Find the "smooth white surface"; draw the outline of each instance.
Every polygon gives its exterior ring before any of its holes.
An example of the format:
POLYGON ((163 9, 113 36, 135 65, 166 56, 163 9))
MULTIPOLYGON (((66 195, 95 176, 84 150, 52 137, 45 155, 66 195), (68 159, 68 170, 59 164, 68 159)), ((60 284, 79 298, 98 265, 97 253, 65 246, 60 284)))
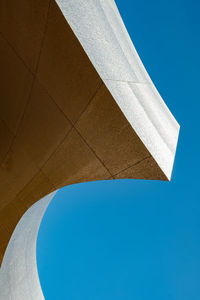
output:
POLYGON ((7 247, 0 271, 0 300, 43 300, 44 298, 40 285, 38 274, 36 259, 36 245, 38 232, 42 218, 50 201, 54 196, 56 192, 53 192, 42 199, 32 206, 24 215, 21 219, 16 228, 7 247))
POLYGON ((167 107, 153 84, 142 63, 130 38, 124 25, 114 1, 110 0, 56 0, 65 17, 97 71, 116 101, 125 116, 144 144, 156 161, 167 177, 170 179, 172 171, 179 131, 179 126, 167 107))

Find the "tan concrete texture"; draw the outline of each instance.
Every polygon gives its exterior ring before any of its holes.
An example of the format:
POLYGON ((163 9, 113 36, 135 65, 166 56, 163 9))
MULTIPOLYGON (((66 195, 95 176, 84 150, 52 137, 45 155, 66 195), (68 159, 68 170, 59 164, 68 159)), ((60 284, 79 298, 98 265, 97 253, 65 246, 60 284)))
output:
POLYGON ((168 180, 165 174, 130 124, 101 78, 54 0, 22 0, 14 1, 0 0, 0 142, 0 264, 8 242, 13 231, 20 218, 29 207, 44 196, 60 187, 70 184, 87 181, 126 178, 133 178, 163 180, 168 180))

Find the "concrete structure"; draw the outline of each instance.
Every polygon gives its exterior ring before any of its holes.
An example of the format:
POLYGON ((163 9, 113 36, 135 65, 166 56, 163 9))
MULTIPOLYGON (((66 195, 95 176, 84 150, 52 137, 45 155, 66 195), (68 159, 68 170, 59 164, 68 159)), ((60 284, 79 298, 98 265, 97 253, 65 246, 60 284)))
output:
POLYGON ((10 241, 6 251, 0 271, 0 300, 27 300, 31 299, 36 300, 44 299, 40 284, 37 268, 36 257, 36 246, 38 230, 44 213, 55 192, 53 192, 35 204, 27 211, 18 224, 10 241))
MULTIPOLYGON (((14 1, 0 0, 0 64, 1 68, 0 91, 0 188, 1 192, 0 209, 0 262, 2 261, 6 247, 13 231, 20 218, 31 205, 46 195, 65 185, 86 181, 121 178, 131 178, 169 180, 171 176, 179 130, 179 126, 164 103, 148 75, 129 37, 113 0, 24 0, 14 1)), ((46 197, 42 202, 36 203, 20 222, 10 242, 1 270, 0 299, 43 299, 38 279, 34 287, 30 285, 30 278, 37 278, 37 269, 34 257, 38 226, 50 197, 46 197), (22 252, 16 265, 19 249, 13 241, 27 241, 25 249, 33 249, 22 263, 22 252), (32 243, 26 234, 27 223, 32 229, 32 243), (11 275, 12 265, 16 267, 16 275, 11 275), (24 282, 25 278, 29 278, 29 284, 24 282), (28 267, 29 275, 25 275, 28 267), (19 277, 18 272, 24 276, 19 277)))

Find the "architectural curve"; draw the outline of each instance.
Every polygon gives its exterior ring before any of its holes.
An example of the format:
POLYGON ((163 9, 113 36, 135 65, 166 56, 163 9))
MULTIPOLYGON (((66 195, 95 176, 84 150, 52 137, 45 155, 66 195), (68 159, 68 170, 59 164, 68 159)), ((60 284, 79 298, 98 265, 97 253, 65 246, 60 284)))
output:
POLYGON ((40 300, 44 299, 43 293, 40 284, 37 267, 36 258, 36 245, 38 232, 42 218, 50 201, 51 201, 56 192, 53 192, 36 203, 24 214, 17 226, 8 245, 3 261, 0 272, 0 299, 5 300, 27 300, 29 299, 40 300))
POLYGON ((179 132, 179 126, 160 96, 148 75, 130 39, 116 6, 114 0, 42 0, 25 0, 13 1, 0 0, 0 63, 1 67, 0 94, 0 136, 2 143, 0 149, 0 188, 1 192, 0 209, 0 264, 14 228, 27 209, 41 198, 63 186, 86 181, 127 178, 170 180, 179 132))

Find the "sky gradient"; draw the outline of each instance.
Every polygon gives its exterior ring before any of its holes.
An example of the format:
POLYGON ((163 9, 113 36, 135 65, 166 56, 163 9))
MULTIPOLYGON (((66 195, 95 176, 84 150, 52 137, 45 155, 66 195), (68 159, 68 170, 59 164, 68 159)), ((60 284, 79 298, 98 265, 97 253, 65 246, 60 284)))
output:
POLYGON ((200 23, 199 13, 200 9, 199 1, 170 0, 166 1, 129 0, 116 0, 117 5, 133 42, 150 76, 167 105, 181 126, 180 135, 171 183, 165 182, 137 180, 121 180, 86 183, 71 186, 61 189, 51 203, 43 219, 38 236, 37 253, 38 267, 42 288, 46 300, 59 300, 63 299, 78 300, 147 300, 200 300, 200 211, 199 178, 200 161, 199 122, 200 101, 199 97, 200 43, 199 35, 200 23))

